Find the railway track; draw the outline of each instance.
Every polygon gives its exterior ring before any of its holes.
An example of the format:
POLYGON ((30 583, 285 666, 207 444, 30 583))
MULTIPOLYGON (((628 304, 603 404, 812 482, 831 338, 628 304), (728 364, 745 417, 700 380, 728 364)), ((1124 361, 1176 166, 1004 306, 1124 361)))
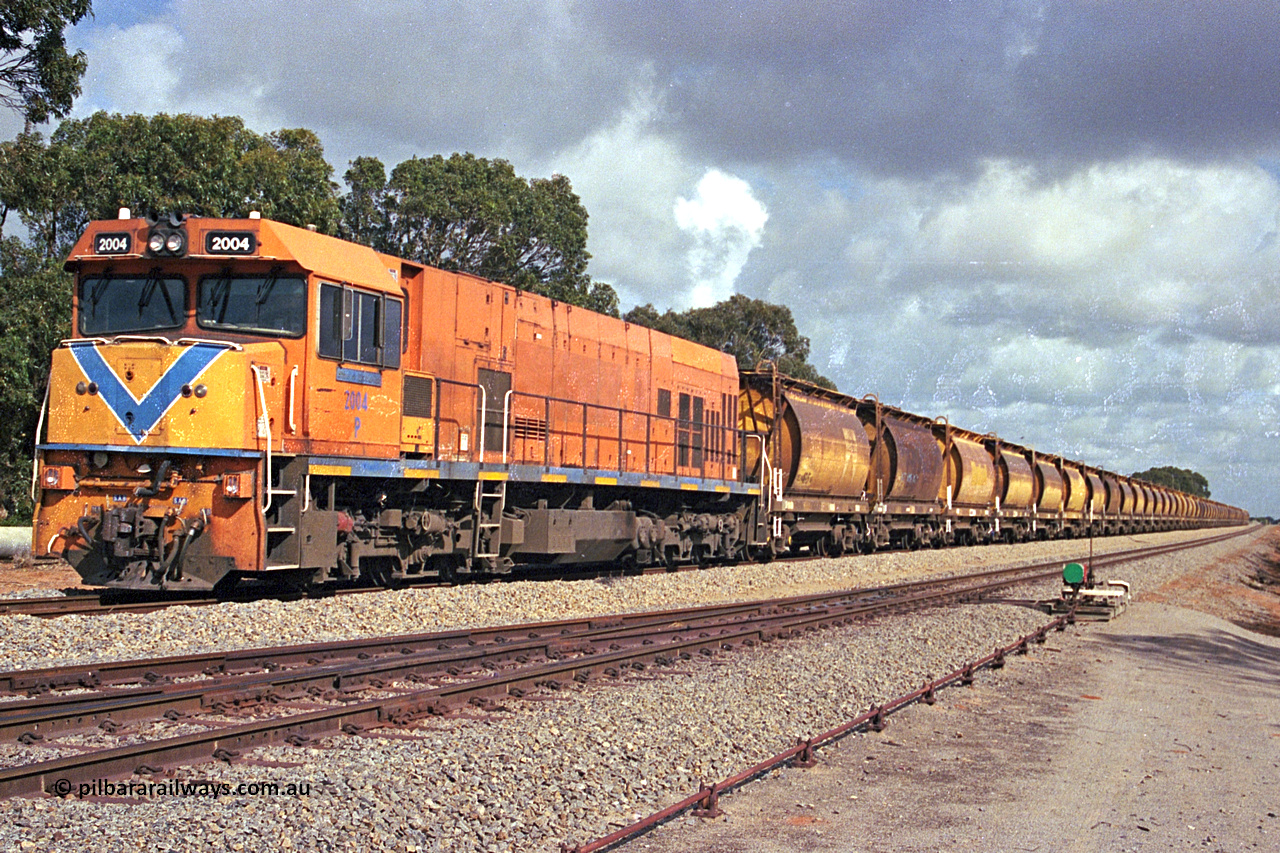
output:
MULTIPOLYGON (((319 591, 306 591, 274 589, 241 589, 235 594, 221 597, 194 595, 176 596, 171 593, 151 595, 117 590, 87 591, 73 591, 64 596, 0 599, 0 616, 20 614, 45 618, 55 618, 68 615, 102 615, 152 612, 173 606, 201 607, 229 603, 244 603, 261 600, 293 601, 305 598, 353 595, 387 591, 383 586, 359 586, 355 587, 337 587, 319 591)), ((512 578, 516 580, 551 579, 576 579, 598 577, 609 573, 596 570, 577 570, 569 574, 537 573, 523 573, 512 578)), ((1207 544, 1247 532, 1250 528, 1242 528, 1194 542, 1207 544)), ((426 588, 452 585, 440 582, 426 582, 407 586, 426 588)), ((669 569, 651 566, 645 573, 665 573, 669 569)), ((682 566, 678 571, 698 571, 698 566, 682 566)), ((792 561, 818 559, 814 556, 791 557, 792 561)), ((1119 555, 1130 552, 1112 552, 1119 555)))
MULTIPOLYGON (((36 796, 43 792, 64 793, 87 781, 158 773, 165 768, 237 757, 243 749, 405 723, 470 705, 489 708, 499 699, 622 675, 625 671, 709 656, 887 612, 916 609, 989 595, 1014 585, 1057 575, 1061 564, 1056 561, 949 578, 751 603, 352 641, 2 673, 0 691, 37 695, 0 705, 0 739, 57 746, 53 739, 84 730, 115 731, 167 720, 200 725, 200 717, 251 714, 267 717, 246 722, 219 720, 200 733, 135 743, 0 771, 0 796, 36 796), (48 695, 68 687, 94 689, 84 694, 48 695), (391 694, 362 698, 364 690, 391 694)), ((1226 538, 1130 551, 1095 560, 1098 568, 1226 538)))

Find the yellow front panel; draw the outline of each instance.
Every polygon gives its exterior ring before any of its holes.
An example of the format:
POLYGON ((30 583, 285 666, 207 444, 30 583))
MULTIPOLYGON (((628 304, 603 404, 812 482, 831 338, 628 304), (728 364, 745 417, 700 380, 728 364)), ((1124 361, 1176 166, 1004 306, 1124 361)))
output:
MULTIPOLYGON (((54 351, 51 373, 48 442, 143 447, 211 447, 233 449, 260 449, 257 431, 260 402, 249 365, 249 353, 215 345, 179 345, 129 341, 113 344, 78 341, 54 351)), ((266 395, 269 408, 279 393, 274 390, 266 395)))

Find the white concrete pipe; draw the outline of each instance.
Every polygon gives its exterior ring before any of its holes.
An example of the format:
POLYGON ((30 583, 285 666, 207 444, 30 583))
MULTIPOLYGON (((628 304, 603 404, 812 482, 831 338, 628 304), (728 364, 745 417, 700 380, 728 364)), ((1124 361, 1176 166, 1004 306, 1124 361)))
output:
POLYGON ((31 527, 0 527, 0 558, 11 558, 29 555, 31 551, 32 538, 33 532, 31 527))

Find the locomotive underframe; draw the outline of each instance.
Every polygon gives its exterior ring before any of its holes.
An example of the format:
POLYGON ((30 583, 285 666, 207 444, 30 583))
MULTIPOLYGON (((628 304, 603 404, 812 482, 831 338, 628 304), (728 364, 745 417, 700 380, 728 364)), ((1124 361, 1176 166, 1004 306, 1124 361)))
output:
POLYGON ((510 574, 523 568, 618 562, 628 567, 735 560, 746 556, 749 503, 743 496, 607 486, 575 486, 478 480, 382 480, 374 478, 311 476, 311 488, 317 504, 309 513, 331 516, 339 533, 329 565, 305 566, 312 583, 365 576, 377 583, 387 584, 434 577, 449 580, 510 574))
POLYGON ((42 516, 43 527, 87 583, 134 590, 213 590, 243 579, 282 579, 304 586, 363 578, 384 585, 419 579, 455 580, 508 574, 524 567, 617 563, 629 568, 745 559, 756 505, 751 496, 715 491, 507 481, 502 474, 489 474, 493 479, 388 478, 314 474, 308 457, 275 457, 270 478, 263 484, 261 460, 173 454, 111 454, 110 466, 100 473, 91 471, 92 451, 49 451, 45 461, 67 470, 68 490, 49 491, 49 506, 73 507, 76 515, 42 516), (238 484, 235 496, 226 494, 231 480, 238 484))

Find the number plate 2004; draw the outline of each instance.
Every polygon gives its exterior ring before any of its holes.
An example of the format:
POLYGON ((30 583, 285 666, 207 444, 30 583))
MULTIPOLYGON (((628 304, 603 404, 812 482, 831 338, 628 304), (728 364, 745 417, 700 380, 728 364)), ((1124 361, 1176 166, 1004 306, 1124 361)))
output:
POLYGON ((132 234, 124 232, 105 232, 94 235, 93 242, 93 255, 112 255, 129 254, 132 247, 132 234))
POLYGON ((256 253, 257 249, 256 234, 252 232, 240 231, 212 231, 205 234, 205 254, 215 255, 251 255, 256 253))

